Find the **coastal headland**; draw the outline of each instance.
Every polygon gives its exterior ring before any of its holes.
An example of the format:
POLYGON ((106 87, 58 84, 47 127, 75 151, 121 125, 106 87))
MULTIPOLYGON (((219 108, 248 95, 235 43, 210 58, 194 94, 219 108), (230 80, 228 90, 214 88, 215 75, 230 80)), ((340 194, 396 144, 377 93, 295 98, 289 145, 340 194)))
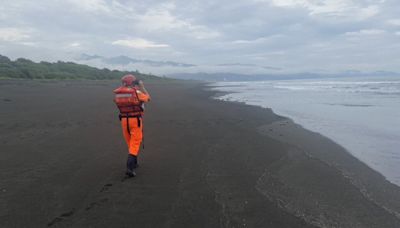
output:
POLYGON ((144 150, 141 152, 137 177, 129 179, 124 178, 125 161, 127 154, 113 98, 112 90, 119 85, 119 81, 34 81, 0 80, 0 227, 277 227, 400 227, 400 188, 389 182, 381 175, 353 157, 339 145, 317 133, 306 130, 289 119, 274 114, 272 110, 230 102, 210 99, 217 94, 208 90, 205 83, 172 81, 145 83, 152 96, 152 101, 146 106, 144 150))

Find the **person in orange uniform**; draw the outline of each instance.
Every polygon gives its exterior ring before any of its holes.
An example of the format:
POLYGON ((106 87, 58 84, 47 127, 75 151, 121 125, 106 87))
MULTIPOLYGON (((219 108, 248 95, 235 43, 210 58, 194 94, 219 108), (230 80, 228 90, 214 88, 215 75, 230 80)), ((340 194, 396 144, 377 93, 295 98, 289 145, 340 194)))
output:
POLYGON ((122 77, 122 86, 114 90, 115 96, 114 100, 120 112, 119 117, 121 124, 123 133, 129 152, 127 162, 127 168, 126 175, 130 177, 136 176, 135 170, 137 167, 137 159, 142 141, 143 137, 143 125, 144 103, 150 101, 150 96, 144 86, 143 82, 137 79, 134 75, 129 74, 122 77))

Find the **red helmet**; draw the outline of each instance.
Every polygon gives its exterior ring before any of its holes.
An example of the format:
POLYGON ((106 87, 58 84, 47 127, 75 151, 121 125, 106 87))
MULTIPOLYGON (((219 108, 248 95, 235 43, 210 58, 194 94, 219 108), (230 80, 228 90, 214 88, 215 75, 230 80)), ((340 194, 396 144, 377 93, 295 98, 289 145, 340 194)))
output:
POLYGON ((122 83, 127 86, 131 86, 135 83, 133 82, 137 80, 135 76, 131 74, 130 74, 123 76, 121 79, 122 83))

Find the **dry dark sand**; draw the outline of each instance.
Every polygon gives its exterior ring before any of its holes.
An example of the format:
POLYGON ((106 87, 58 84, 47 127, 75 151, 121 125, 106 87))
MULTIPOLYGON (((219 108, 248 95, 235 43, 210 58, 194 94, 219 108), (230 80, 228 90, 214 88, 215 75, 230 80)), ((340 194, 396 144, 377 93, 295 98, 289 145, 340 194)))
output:
POLYGON ((349 155, 343 148, 318 134, 307 131, 289 120, 276 115, 271 110, 208 99, 213 93, 204 91, 204 85, 185 83, 153 84, 147 85, 153 99, 147 107, 145 123, 145 150, 141 153, 138 175, 135 179, 123 179, 125 160, 127 155, 111 93, 117 82, 18 82, 2 80, 0 87, 0 227, 275 227, 400 227, 400 188, 387 182, 383 177, 349 155))

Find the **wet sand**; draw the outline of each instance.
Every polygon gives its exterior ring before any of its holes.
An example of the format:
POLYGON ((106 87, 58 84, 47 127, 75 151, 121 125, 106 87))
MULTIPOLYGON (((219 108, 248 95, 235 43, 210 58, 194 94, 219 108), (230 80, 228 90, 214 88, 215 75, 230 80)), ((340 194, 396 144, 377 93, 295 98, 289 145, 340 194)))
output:
POLYGON ((354 158, 341 147, 321 135, 305 130, 288 119, 275 115, 272 110, 209 99, 213 94, 205 90, 205 86, 197 83, 153 83, 147 85, 153 99, 147 106, 145 121, 145 148, 139 159, 138 176, 132 179, 123 179, 127 150, 123 140, 116 109, 112 101, 112 89, 118 86, 118 82, 26 82, 4 81, 0 82, 0 227, 291 227, 400 227, 400 188, 386 181, 382 176, 354 158))

